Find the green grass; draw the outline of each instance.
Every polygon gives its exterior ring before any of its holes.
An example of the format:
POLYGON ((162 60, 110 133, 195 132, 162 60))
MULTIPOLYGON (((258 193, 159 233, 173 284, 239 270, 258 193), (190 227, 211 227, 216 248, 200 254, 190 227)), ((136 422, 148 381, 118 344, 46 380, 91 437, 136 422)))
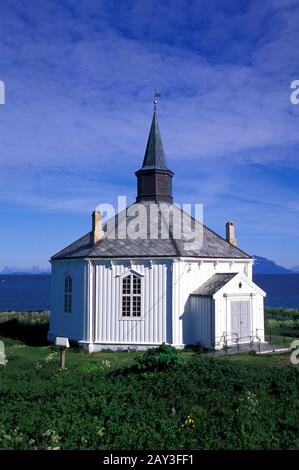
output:
MULTIPOLYGON (((49 312, 2 312, 0 315, 0 336, 5 343, 7 358, 12 359, 26 361, 29 367, 33 367, 35 363, 45 360, 46 357, 54 351, 56 351, 56 356, 52 357, 54 362, 59 363, 58 348, 48 344, 46 338, 50 317, 49 312)), ((75 348, 69 348, 66 353, 66 364, 68 368, 78 368, 81 370, 87 370, 96 364, 101 361, 109 361, 112 368, 120 366, 133 364, 135 358, 143 354, 142 352, 110 352, 108 351, 90 354, 81 349, 75 348)), ((278 334, 283 330, 296 333, 298 324, 297 314, 299 311, 287 309, 266 309, 266 328, 271 328, 273 344, 289 346, 293 340, 293 336, 282 336, 278 334)), ((289 360, 290 354, 269 354, 265 355, 249 354, 242 353, 220 359, 241 363, 253 363, 268 366, 284 366, 289 364, 289 360)), ((197 352, 191 351, 184 351, 183 356, 187 361, 191 361, 201 355, 197 352)))
MULTIPOLYGON (((101 361, 109 361, 112 368, 126 365, 130 365, 134 363, 135 358, 144 354, 143 352, 130 352, 118 351, 114 352, 104 351, 90 354, 82 349, 76 348, 68 348, 66 351, 66 368, 78 368, 81 370, 88 370, 91 366, 100 362, 101 361)), ((33 367, 37 362, 45 360, 47 356, 54 351, 56 352, 53 361, 59 365, 59 348, 52 345, 44 346, 29 346, 17 340, 1 337, 0 340, 4 341, 6 354, 8 361, 12 359, 17 361, 20 360, 27 362, 29 367, 33 367)), ((199 353, 189 352, 183 352, 184 358, 188 361, 197 356, 199 353)))
POLYGON ((292 309, 274 308, 265 308, 265 337, 266 341, 276 345, 280 345, 286 347, 290 347, 292 343, 295 338, 299 338, 299 310, 292 309))
POLYGON ((277 334, 274 333, 276 332, 272 332, 271 336, 267 334, 265 336, 265 340, 270 343, 274 345, 277 345, 283 347, 289 348, 296 337, 285 336, 277 334))
POLYGON ((299 365, 292 365, 290 362, 290 353, 283 353, 257 354, 247 353, 233 355, 223 356, 217 358, 226 361, 233 362, 246 365, 247 364, 252 364, 261 366, 266 367, 283 367, 291 365, 299 370, 299 365))
POLYGON ((287 364, 287 358, 281 355, 263 356, 247 354, 212 359, 195 352, 175 352, 174 356, 182 355, 183 361, 171 367, 166 354, 156 370, 155 356, 142 353, 104 352, 89 354, 70 348, 67 352, 65 372, 59 370, 58 355, 53 354, 55 348, 48 346, 28 346, 16 340, 5 339, 8 364, 0 368, 0 449, 112 449, 132 450, 137 449, 178 450, 209 449, 283 449, 299 447, 298 425, 299 407, 298 392, 299 376, 294 367, 287 364), (143 359, 137 364, 135 358, 143 359))
MULTIPOLYGON (((84 371, 92 369, 92 366, 104 361, 109 361, 112 369, 121 366, 128 366, 133 364, 136 357, 142 356, 144 352, 111 352, 107 351, 90 354, 81 349, 73 348, 68 348, 66 352, 66 367, 70 369, 78 369, 84 371)), ((25 362, 27 367, 34 367, 38 362, 45 361, 46 357, 54 351, 56 352, 51 361, 59 367, 59 348, 52 345, 39 347, 35 346, 29 346, 19 341, 7 338, 0 337, 5 345, 6 355, 8 360, 19 361, 25 362)), ((273 366, 282 367, 290 365, 290 353, 283 354, 279 353, 275 354, 263 354, 242 353, 234 355, 220 356, 216 358, 219 361, 235 362, 246 365, 248 363, 269 367, 273 366)), ((204 357, 201 353, 187 351, 181 352, 187 362, 195 360, 204 357)))
POLYGON ((108 350, 91 354, 77 348, 69 348, 66 352, 66 371, 59 370, 59 348, 46 343, 45 334, 48 323, 48 315, 40 314, 36 316, 10 314, 0 320, 0 337, 4 343, 8 361, 6 366, 0 366, 0 448, 7 449, 155 449, 159 450, 218 449, 283 449, 299 447, 298 425, 299 411, 298 388, 298 366, 290 365, 290 354, 241 354, 211 358, 194 351, 172 352, 184 359, 171 368, 167 353, 155 363, 155 354, 147 355, 142 352, 112 352, 108 350), (192 426, 187 419, 188 415, 192 417, 192 426))
MULTIPOLYGON (((121 365, 131 364, 136 356, 142 354, 133 352, 128 353, 124 352, 102 352, 90 354, 81 349, 73 348, 68 348, 66 352, 66 364, 67 368, 78 368, 81 370, 87 370, 92 365, 104 360, 108 360, 111 364, 111 367, 115 367, 121 365)), ((26 362, 29 367, 34 367, 37 362, 44 361, 48 355, 53 353, 55 351, 55 355, 53 361, 59 365, 59 348, 52 345, 46 346, 29 346, 19 341, 0 337, 0 339, 4 342, 6 355, 8 362, 11 358, 15 361, 21 360, 26 362)))

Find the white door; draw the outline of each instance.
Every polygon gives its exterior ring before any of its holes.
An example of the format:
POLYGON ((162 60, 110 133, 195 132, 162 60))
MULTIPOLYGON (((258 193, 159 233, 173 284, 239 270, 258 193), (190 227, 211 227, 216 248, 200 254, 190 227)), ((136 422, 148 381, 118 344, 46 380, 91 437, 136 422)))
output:
POLYGON ((235 333, 237 335, 241 342, 250 342, 250 301, 231 301, 231 333, 235 333))

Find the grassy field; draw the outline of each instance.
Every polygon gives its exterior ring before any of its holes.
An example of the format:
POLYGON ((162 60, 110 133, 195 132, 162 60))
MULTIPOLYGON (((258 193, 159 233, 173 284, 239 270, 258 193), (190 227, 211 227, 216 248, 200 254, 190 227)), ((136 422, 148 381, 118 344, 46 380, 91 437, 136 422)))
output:
POLYGON ((69 348, 66 353, 66 370, 59 370, 59 351, 55 346, 47 344, 46 339, 49 316, 45 313, 20 315, 11 313, 0 316, 0 337, 4 343, 8 362, 6 366, 0 366, 0 449, 171 449, 278 449, 299 448, 298 422, 299 418, 299 381, 298 366, 290 365, 290 354, 238 354, 214 359, 194 351, 179 352, 170 347, 152 354, 137 352, 112 352, 108 350, 99 353, 89 354, 77 348, 69 348))
MULTIPOLYGON (((109 361, 112 368, 124 365, 132 365, 136 357, 142 356, 144 352, 117 352, 107 351, 90 354, 81 349, 73 348, 69 348, 66 353, 66 364, 67 368, 83 370, 88 370, 102 361, 109 361)), ((6 354, 8 361, 13 360, 13 362, 20 360, 27 363, 28 367, 35 367, 36 363, 45 361, 48 356, 52 355, 51 361, 59 366, 59 349, 53 345, 43 346, 29 346, 17 340, 1 337, 0 338, 5 345, 6 354)), ((290 365, 290 353, 264 354, 263 355, 248 353, 231 355, 218 357, 215 360, 241 363, 246 364, 248 363, 257 365, 282 367, 290 365)), ((182 355, 187 362, 196 360, 199 357, 204 357, 201 353, 190 351, 183 351, 182 355)), ((299 369, 298 365, 294 367, 299 369)))

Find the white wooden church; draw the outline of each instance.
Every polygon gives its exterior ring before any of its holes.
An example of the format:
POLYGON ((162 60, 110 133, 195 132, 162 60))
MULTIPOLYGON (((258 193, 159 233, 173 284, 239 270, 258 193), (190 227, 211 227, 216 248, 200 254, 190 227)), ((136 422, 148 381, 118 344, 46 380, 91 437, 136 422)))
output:
POLYGON ((135 203, 106 223, 102 222, 101 214, 95 211, 92 215, 91 231, 52 257, 52 297, 50 331, 47 338, 52 341, 58 336, 65 336, 92 352, 107 348, 114 349, 143 349, 159 345, 164 342, 179 348, 192 344, 200 344, 206 347, 220 348, 227 344, 264 341, 264 293, 252 280, 253 258, 237 247, 234 232, 234 221, 226 223, 226 239, 220 236, 172 204, 172 179, 174 174, 167 165, 158 124, 156 112, 154 112, 142 167, 136 172, 137 182, 137 197, 135 203), (134 238, 118 236, 120 224, 131 222, 136 217, 135 210, 141 203, 144 209, 142 219, 138 218, 139 225, 143 225, 143 236, 134 238), (167 225, 168 237, 162 236, 161 222, 155 238, 148 235, 152 223, 147 216, 153 206, 163 222, 165 210, 170 209, 172 221, 167 225), (185 243, 182 237, 177 237, 174 228, 176 222, 181 223, 182 218, 189 221, 193 230, 201 231, 201 238, 190 245, 185 243), (117 236, 108 236, 112 226, 117 236))

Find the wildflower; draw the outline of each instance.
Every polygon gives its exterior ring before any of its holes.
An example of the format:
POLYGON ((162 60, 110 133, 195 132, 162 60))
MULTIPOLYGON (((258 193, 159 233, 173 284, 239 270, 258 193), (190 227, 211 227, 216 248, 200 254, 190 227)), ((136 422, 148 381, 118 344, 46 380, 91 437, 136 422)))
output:
POLYGON ((255 412, 255 409, 258 404, 258 399, 256 398, 256 394, 252 392, 248 391, 246 395, 248 407, 250 412, 253 413, 255 412))
POLYGON ((111 366, 111 364, 109 360, 102 360, 102 364, 103 368, 110 368, 111 366))
POLYGON ((189 414, 182 425, 181 423, 181 429, 194 428, 195 428, 195 422, 191 416, 189 414))
POLYGON ((96 429, 96 435, 100 437, 102 437, 104 434, 105 429, 104 426, 97 426, 96 429))
POLYGON ((50 353, 46 356, 45 361, 47 363, 48 363, 54 360, 56 355, 58 354, 56 353, 58 352, 54 351, 50 353))
POLYGON ((42 435, 48 445, 47 450, 60 450, 60 445, 61 439, 59 435, 57 434, 55 430, 48 429, 43 435, 42 435))

